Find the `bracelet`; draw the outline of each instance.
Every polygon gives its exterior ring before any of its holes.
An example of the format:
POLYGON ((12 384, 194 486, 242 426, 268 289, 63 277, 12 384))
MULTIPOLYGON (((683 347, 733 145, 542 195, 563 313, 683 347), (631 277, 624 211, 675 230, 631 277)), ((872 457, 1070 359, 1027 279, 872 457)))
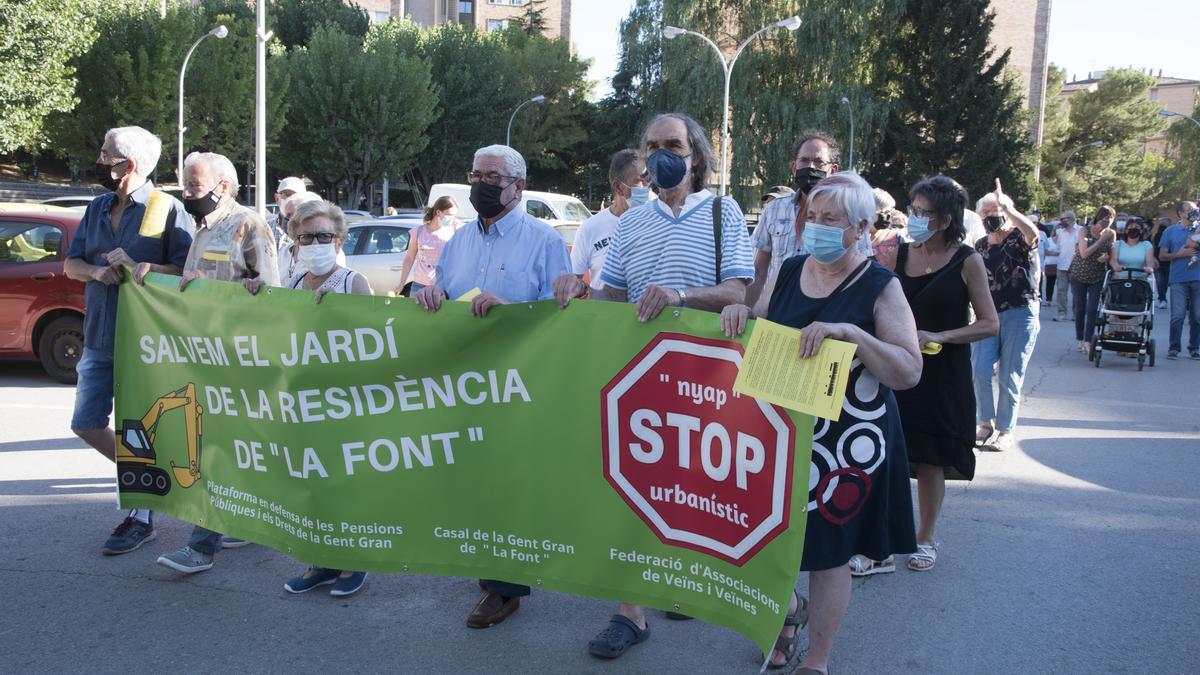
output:
POLYGON ((683 289, 677 288, 676 291, 679 297, 680 304, 678 305, 681 307, 685 307, 686 303, 686 294, 683 289))

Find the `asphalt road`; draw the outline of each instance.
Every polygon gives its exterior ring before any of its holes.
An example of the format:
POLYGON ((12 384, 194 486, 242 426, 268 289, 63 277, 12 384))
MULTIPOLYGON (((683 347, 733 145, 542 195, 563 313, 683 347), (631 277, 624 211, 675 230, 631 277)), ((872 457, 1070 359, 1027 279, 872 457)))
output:
MULTIPOLYGON (((1072 349, 1070 326, 1045 320, 1028 378, 1017 449, 981 456, 975 482, 950 484, 940 529, 941 557, 932 573, 899 572, 858 581, 830 664, 834 673, 1194 673, 1200 655, 1200 588, 1193 567, 1200 554, 1200 362, 1159 360, 1158 367, 1138 373, 1132 360, 1109 357, 1098 371, 1072 349)), ((159 538, 133 554, 106 559, 99 547, 117 521, 112 466, 68 431, 74 389, 51 383, 35 365, 1 363, 0 373, 0 672, 187 671, 477 673, 755 673, 761 658, 750 642, 732 631, 695 621, 677 624, 652 613, 652 639, 614 663, 599 662, 586 653, 586 644, 615 608, 608 602, 537 591, 507 623, 481 632, 465 628, 464 619, 479 594, 474 580, 374 574, 358 597, 337 601, 321 591, 291 597, 281 585, 303 567, 284 555, 256 545, 220 553, 213 570, 186 578, 153 563, 157 555, 186 544, 190 524, 158 517, 159 538)), ((1159 311, 1160 358, 1165 353, 1166 313, 1159 311)))

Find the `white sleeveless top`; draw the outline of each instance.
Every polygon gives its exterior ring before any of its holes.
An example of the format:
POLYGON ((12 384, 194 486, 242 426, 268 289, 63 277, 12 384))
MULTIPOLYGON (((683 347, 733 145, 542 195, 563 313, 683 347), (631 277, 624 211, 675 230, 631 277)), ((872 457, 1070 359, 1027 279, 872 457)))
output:
MULTIPOLYGON (((328 292, 348 294, 352 292, 353 280, 360 274, 348 268, 341 267, 330 275, 317 290, 324 290, 328 292)), ((302 289, 302 283, 308 271, 304 271, 293 275, 284 283, 284 287, 295 289, 302 289)))

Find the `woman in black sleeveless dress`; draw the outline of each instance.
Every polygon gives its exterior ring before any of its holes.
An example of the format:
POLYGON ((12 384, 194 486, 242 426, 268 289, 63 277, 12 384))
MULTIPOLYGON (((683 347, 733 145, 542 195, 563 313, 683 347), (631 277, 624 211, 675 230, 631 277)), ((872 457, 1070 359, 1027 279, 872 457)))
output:
MULTIPOLYGON (((919 381, 921 360, 912 316, 894 274, 860 254, 855 245, 875 216, 872 190, 862 178, 847 171, 822 179, 810 194, 803 237, 809 254, 787 260, 763 290, 770 296, 767 319, 803 330, 800 358, 812 357, 826 337, 856 343, 857 349, 839 421, 815 420, 807 525, 801 570, 810 572, 811 611, 810 648, 798 673, 827 673, 829 652, 849 602, 851 576, 846 562, 858 552, 879 558, 915 550, 907 458, 897 405, 892 390, 912 387, 919 381)), ((796 597, 771 659, 771 668, 792 668, 801 655, 796 646, 796 633, 803 620, 805 603, 796 597)), ((742 332, 752 311, 744 305, 733 305, 722 312, 722 327, 729 336, 742 332)))
MULTIPOLYGON (((970 343, 997 333, 999 323, 982 258, 971 246, 963 244, 966 233, 962 217, 969 200, 965 188, 946 176, 938 176, 920 181, 910 192, 910 236, 913 242, 900 246, 894 268, 915 317, 919 341, 924 349, 924 367, 917 387, 896 393, 911 469, 917 480, 919 524, 916 553, 908 560, 908 568, 918 572, 932 570, 937 558, 935 527, 942 503, 947 479, 972 480, 975 469, 975 402, 972 377, 970 343)), ((859 561, 859 570, 885 569, 887 561, 859 561)))

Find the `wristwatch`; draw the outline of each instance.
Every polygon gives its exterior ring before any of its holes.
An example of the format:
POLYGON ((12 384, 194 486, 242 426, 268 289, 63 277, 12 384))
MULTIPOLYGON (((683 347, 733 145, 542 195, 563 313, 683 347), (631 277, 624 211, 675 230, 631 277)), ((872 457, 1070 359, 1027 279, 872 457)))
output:
POLYGON ((679 297, 680 302, 679 306, 683 308, 686 304, 687 297, 685 292, 682 288, 677 288, 676 291, 679 297))

